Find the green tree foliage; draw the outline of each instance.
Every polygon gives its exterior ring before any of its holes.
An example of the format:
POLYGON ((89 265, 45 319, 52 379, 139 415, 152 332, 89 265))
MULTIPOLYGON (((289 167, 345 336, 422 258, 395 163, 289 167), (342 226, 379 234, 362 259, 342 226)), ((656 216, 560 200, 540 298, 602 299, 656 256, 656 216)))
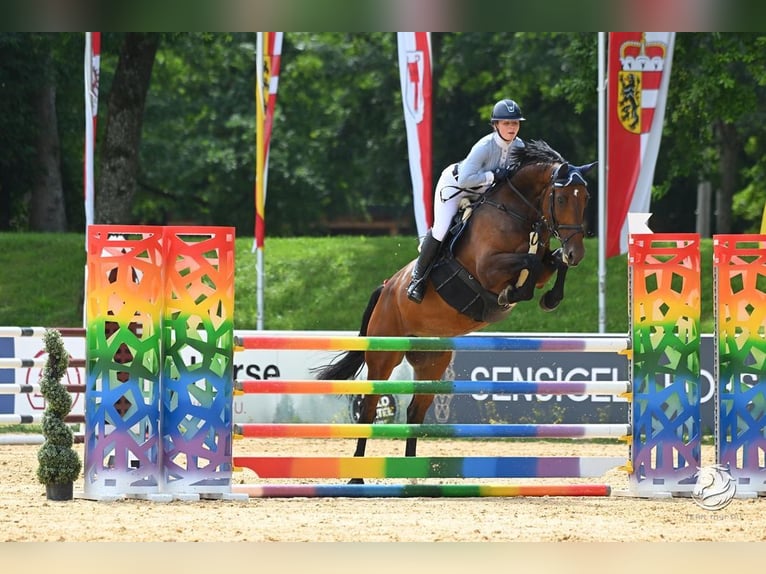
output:
MULTIPOLYGON (((327 233, 326 222, 338 218, 393 217, 412 222, 411 190, 394 33, 290 33, 285 34, 276 114, 271 146, 266 207, 268 235, 316 235, 327 233)), ((255 33, 164 33, 157 51, 144 113, 137 189, 125 223, 187 223, 236 226, 240 235, 253 233, 255 158, 255 33)), ((657 231, 694 231, 697 184, 709 180, 720 197, 716 232, 757 230, 766 194, 762 181, 766 170, 766 145, 763 134, 766 35, 757 33, 677 33, 665 128, 656 170, 652 224, 657 231)), ((596 159, 598 150, 598 54, 596 33, 433 33, 432 37, 434 74, 433 175, 436 179, 443 166, 464 156, 473 142, 489 130, 488 119, 493 102, 505 96, 517 99, 525 113, 521 137, 546 140, 572 162, 583 163, 596 159)), ((83 33, 39 34, 0 33, 0 229, 28 230, 29 191, 36 169, 34 145, 38 119, 29 103, 47 57, 52 59, 57 81, 57 119, 61 142, 65 206, 69 230, 82 231, 82 160, 84 121, 82 74, 83 33)), ((104 126, 110 113, 107 103, 124 34, 103 33, 96 169, 98 173, 104 126)), ((590 205, 591 228, 595 228, 596 201, 590 205)))
POLYGON ((666 213, 668 227, 693 227, 694 212, 688 207, 695 204, 694 190, 698 181, 710 181, 720 197, 717 201, 718 219, 713 231, 718 233, 757 231, 766 198, 762 175, 766 164, 763 123, 766 112, 766 35, 746 33, 679 33, 676 41, 663 140, 657 166, 655 196, 662 199, 661 208, 654 211, 666 213))
POLYGON ((0 140, 0 230, 29 228, 31 192, 40 169, 36 147, 40 126, 40 118, 34 105, 39 87, 48 80, 55 82, 57 123, 61 153, 61 168, 65 202, 66 218, 72 228, 82 229, 84 218, 82 211, 82 153, 83 148, 82 69, 84 42, 81 34, 0 33, 0 140), (53 74, 52 79, 45 76, 49 73, 53 74))

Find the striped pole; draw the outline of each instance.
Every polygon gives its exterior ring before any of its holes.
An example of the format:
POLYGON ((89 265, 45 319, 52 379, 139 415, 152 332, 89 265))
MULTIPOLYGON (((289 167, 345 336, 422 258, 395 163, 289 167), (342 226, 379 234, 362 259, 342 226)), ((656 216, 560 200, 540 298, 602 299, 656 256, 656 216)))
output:
POLYGON ((25 327, 8 326, 4 327, 0 327, 0 337, 14 338, 29 337, 42 338, 47 330, 55 330, 59 332, 62 337, 83 337, 87 334, 84 328, 55 327, 56 328, 38 327, 25 327))
POLYGON ((435 380, 411 381, 310 380, 255 380, 235 381, 235 390, 245 394, 273 393, 279 394, 514 394, 587 395, 601 394, 606 395, 621 395, 630 393, 631 386, 628 381, 512 381, 435 380))
POLYGON ((234 337, 235 346, 244 349, 293 350, 356 351, 522 351, 557 352, 604 352, 627 353, 630 348, 630 340, 624 337, 616 338, 569 338, 535 337, 473 336, 466 336, 450 338, 426 337, 337 337, 315 336, 261 336, 234 337))
MULTIPOLYGON (((45 366, 47 361, 47 357, 42 357, 30 358, 0 358, 0 368, 14 369, 27 368, 41 368, 45 366)), ((80 368, 85 367, 86 362, 85 359, 69 359, 69 368, 80 368)))
MULTIPOLYGON (((35 433, 0 433, 0 445, 41 445, 45 443, 46 439, 43 434, 35 433)), ((75 434, 72 441, 76 444, 84 444, 84 435, 80 434, 75 434)))
MULTIPOLYGON (((0 414, 0 424, 38 424, 43 422, 44 413, 42 413, 29 415, 25 414, 0 414)), ((64 423, 84 423, 85 419, 84 415, 67 415, 64 419, 64 423)))
MULTIPOLYGON (((41 393, 39 384, 27 384, 9 383, 11 384, 0 383, 0 395, 28 394, 41 393)), ((81 384, 81 385, 70 384, 68 385, 63 385, 66 390, 71 393, 81 393, 85 392, 86 386, 81 384)))
POLYGON ((233 461, 234 468, 250 468, 261 478, 530 478, 595 477, 628 463, 623 457, 280 457, 234 456, 233 461))
POLYGON ((236 493, 244 493, 253 498, 336 497, 358 498, 458 497, 579 497, 610 496, 612 490, 608 485, 594 484, 564 485, 492 485, 458 484, 427 485, 421 484, 397 485, 390 484, 384 485, 352 484, 324 485, 276 485, 234 484, 231 490, 236 493))
POLYGON ((574 438, 630 438, 630 426, 625 424, 437 424, 269 424, 248 423, 233 425, 235 436, 251 438, 281 437, 302 438, 449 438, 574 438))

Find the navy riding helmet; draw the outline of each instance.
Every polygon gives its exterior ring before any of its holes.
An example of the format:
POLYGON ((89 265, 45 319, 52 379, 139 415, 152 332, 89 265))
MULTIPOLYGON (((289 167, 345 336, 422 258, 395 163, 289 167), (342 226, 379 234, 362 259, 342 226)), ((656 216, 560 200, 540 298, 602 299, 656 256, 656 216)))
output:
POLYGON ((491 118, 491 123, 500 120, 518 120, 522 121, 525 120, 517 103, 511 99, 504 99, 499 101, 494 105, 491 118))

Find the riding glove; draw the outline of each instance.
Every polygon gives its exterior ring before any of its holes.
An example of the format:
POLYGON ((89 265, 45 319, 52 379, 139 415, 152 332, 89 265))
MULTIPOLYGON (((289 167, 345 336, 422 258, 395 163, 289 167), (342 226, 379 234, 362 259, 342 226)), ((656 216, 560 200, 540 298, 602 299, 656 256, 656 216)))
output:
POLYGON ((498 167, 493 172, 494 182, 497 183, 505 180, 508 178, 510 171, 508 168, 502 167, 498 167))

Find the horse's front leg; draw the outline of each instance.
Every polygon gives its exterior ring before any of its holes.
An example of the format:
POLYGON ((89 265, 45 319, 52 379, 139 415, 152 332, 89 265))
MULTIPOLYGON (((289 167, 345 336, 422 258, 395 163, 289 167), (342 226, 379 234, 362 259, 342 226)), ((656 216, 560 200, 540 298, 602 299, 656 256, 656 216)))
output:
POLYGON ((543 276, 547 275, 546 279, 555 272, 556 278, 553 287, 540 298, 540 306, 544 311, 549 312, 556 309, 564 297, 564 284, 569 266, 563 260, 563 253, 561 247, 545 257, 543 261, 543 276))
POLYGON ((498 305, 504 306, 533 298, 535 286, 539 281, 540 275, 543 268, 540 259, 534 254, 526 253, 522 255, 516 254, 512 255, 511 266, 511 274, 518 272, 521 280, 508 285, 502 290, 498 296, 498 305))

